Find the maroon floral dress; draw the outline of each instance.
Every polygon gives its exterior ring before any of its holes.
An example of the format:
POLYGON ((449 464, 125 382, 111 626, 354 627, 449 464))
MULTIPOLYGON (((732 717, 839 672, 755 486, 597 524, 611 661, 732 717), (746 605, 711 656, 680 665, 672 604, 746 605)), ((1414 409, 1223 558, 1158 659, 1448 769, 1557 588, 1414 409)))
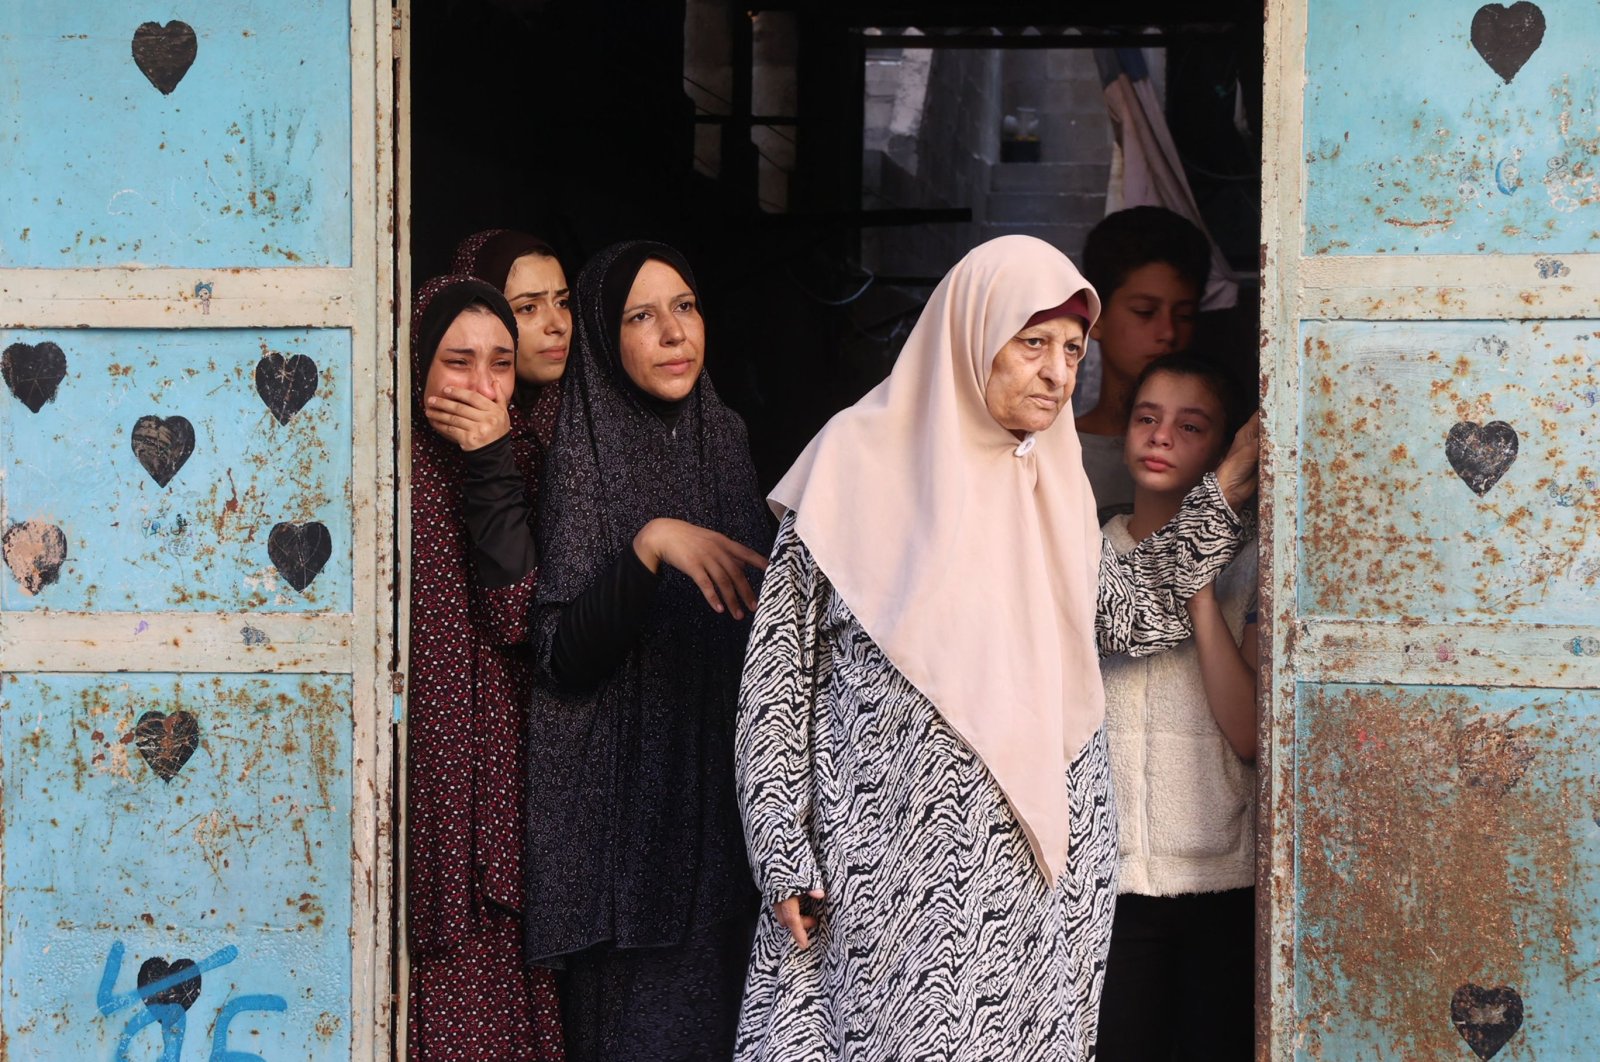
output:
MULTIPOLYGON (((419 1062, 558 1062, 564 1058, 557 1000, 550 972, 522 963, 522 867, 524 738, 531 683, 527 623, 537 572, 508 587, 487 589, 477 580, 462 512, 460 450, 433 430, 420 412, 426 361, 419 353, 415 375, 412 453, 412 573, 407 768, 408 918, 410 949, 409 1056, 419 1062)), ((520 396, 512 410, 512 448, 532 499, 543 454, 553 430, 559 387, 520 396)), ((449 283, 433 282, 418 295, 414 319, 421 321, 429 301, 449 283)))

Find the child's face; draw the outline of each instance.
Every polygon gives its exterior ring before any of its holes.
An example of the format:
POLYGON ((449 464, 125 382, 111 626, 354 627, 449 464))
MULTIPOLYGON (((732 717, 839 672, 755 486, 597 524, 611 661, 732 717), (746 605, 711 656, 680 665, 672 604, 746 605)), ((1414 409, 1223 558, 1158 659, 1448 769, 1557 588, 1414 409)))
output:
POLYGON ((1220 403, 1203 378, 1158 371, 1145 382, 1135 397, 1125 442, 1124 458, 1136 486, 1154 492, 1184 494, 1217 465, 1225 449, 1225 415, 1220 403))
POLYGON ((1099 342, 1106 375, 1131 382, 1156 358, 1186 349, 1192 340, 1199 307, 1199 292, 1167 262, 1151 262, 1129 273, 1122 284, 1113 290, 1091 335, 1099 342))

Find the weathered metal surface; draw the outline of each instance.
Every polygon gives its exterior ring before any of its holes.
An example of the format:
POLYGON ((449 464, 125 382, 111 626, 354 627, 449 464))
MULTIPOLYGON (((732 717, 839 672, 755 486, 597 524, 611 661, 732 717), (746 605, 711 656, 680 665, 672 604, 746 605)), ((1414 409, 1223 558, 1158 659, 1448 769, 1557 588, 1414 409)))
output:
POLYGON ((1303 328, 1298 608, 1301 616, 1444 622, 1600 624, 1600 432, 1594 431, 1600 407, 1600 345, 1591 322, 1308 322, 1303 328))
POLYGON ((391 1046, 390 887, 393 444, 394 203, 391 5, 341 2, 194 4, 138 13, 108 0, 41 6, 0 0, 0 138, 0 349, 9 366, 0 396, 0 536, 10 535, 0 576, 0 750, 4 793, 0 901, 0 1060, 377 1058, 391 1046))
POLYGON ((350 265, 352 243, 351 8, 340 0, 299 0, 291 6, 257 0, 212 4, 184 2, 146 11, 118 3, 41 4, 0 0, 0 142, 6 143, 6 173, 0 191, 0 266, 70 267, 134 263, 186 266, 350 265))
POLYGON ((1296 782, 1299 796, 1294 1058, 1335 1060, 1468 1058, 1480 1047, 1507 1059, 1600 1058, 1600 845, 1600 697, 1593 693, 1460 687, 1305 685, 1299 689, 1296 782))
POLYGON ((1600 37, 1600 5, 1564 0, 1480 5, 1438 2, 1399 4, 1387 0, 1307 0, 1303 153, 1305 180, 1304 247, 1308 254, 1568 253, 1593 246, 1600 208, 1600 68, 1593 63, 1593 42, 1600 37))
POLYGON ((99 676, 10 674, 0 681, 0 748, 4 749, 5 906, 1 1057, 38 1062, 120 1058, 341 1059, 350 1055, 351 683, 347 677, 281 675, 249 677, 192 674, 99 676), (198 981, 181 979, 185 960, 202 968, 198 981))
POLYGON ((1268 0, 1263 193, 1263 624, 1269 651, 1263 673, 1258 1059, 1597 1058, 1600 1049, 1600 570, 1599 335, 1595 248, 1600 247, 1600 78, 1589 52, 1600 31, 1600 6, 1552 0, 1459 4, 1449 0, 1268 0))
POLYGON ((0 393, 0 451, 5 475, 3 505, 8 570, 0 580, 0 603, 9 611, 351 610, 351 339, 348 330, 196 330, 153 332, 98 330, 0 332, 9 389, 0 393), (56 562, 53 572, 38 571, 46 559, 56 562))

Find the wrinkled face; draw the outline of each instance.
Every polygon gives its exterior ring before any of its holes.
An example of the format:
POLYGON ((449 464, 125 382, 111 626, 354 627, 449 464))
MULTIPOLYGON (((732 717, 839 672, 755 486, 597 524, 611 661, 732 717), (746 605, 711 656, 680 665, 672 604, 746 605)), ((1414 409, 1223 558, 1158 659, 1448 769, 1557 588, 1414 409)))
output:
POLYGON ((508 404, 516 384, 515 357, 510 333, 500 319, 481 306, 467 308, 458 315, 444 334, 429 367, 424 386, 424 399, 441 396, 446 387, 475 391, 504 405, 508 404))
POLYGON ((646 393, 666 401, 677 401, 687 397, 694 387, 704 362, 704 323, 699 313, 697 299, 677 270, 665 262, 650 258, 640 269, 625 301, 619 337, 621 362, 629 378, 646 393))
POLYGON ((537 387, 559 379, 565 370, 572 327, 568 283, 558 259, 530 253, 516 259, 508 274, 504 291, 519 324, 516 357, 516 375, 520 381, 537 387))
POLYGON ((1075 317, 1063 316, 1026 327, 1004 345, 995 357, 985 389, 985 404, 990 414, 997 423, 1019 436, 1049 428, 1066 406, 1075 385, 1077 369, 1084 356, 1083 323, 1075 317))
POLYGON ((1224 409, 1206 381, 1197 377, 1167 372, 1156 372, 1140 387, 1132 409, 1125 443, 1124 458, 1136 486, 1158 493, 1186 493, 1219 463, 1227 444, 1224 409))
POLYGON ((1199 309, 1199 292, 1167 262, 1152 262, 1130 272, 1122 284, 1113 291, 1091 333, 1100 345, 1106 373, 1130 383, 1156 358, 1186 349, 1192 340, 1199 309))

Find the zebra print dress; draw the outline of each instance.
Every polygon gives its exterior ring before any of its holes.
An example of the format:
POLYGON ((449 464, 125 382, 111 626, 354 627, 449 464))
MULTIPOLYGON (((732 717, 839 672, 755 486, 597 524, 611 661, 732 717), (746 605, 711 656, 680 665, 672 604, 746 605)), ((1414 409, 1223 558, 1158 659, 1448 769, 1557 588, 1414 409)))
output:
MULTIPOLYGON (((1072 825, 1068 869, 1052 887, 1041 874, 1020 825, 987 769, 928 701, 888 661, 820 571, 795 531, 792 512, 780 526, 747 653, 738 726, 738 788, 748 847, 764 901, 745 989, 735 1057, 740 1062, 1078 1062, 1092 1058, 1116 890, 1117 836, 1103 728, 1068 768, 1072 825), (772 914, 772 903, 815 888, 826 889, 810 948, 801 952, 772 914)), ((1123 558, 1102 547, 1097 625, 1101 652, 1153 653, 1177 644, 1189 634, 1183 601, 1225 566, 1245 535, 1209 477, 1173 523, 1123 558)))

